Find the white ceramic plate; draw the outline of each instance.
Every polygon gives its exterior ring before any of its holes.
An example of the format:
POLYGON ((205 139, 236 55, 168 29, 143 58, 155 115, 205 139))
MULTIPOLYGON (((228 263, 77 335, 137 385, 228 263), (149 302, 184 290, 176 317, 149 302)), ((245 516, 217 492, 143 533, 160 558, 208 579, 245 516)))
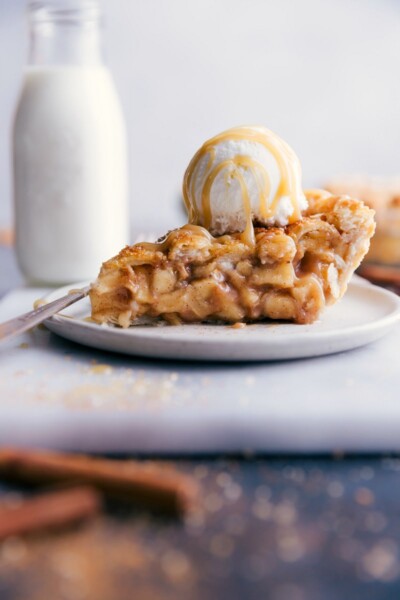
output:
MULTIPOLYGON (((281 360, 317 356, 348 350, 370 343, 386 334, 400 317, 400 300, 395 294, 368 283, 358 277, 354 277, 344 298, 336 305, 327 309, 319 321, 311 325, 301 325, 269 322, 249 325, 242 329, 236 329, 225 325, 137 326, 126 329, 95 324, 85 320, 90 314, 90 304, 88 299, 82 300, 44 323, 53 332, 70 340, 99 349, 140 356, 160 358, 222 361, 254 361, 281 360)), ((51 301, 67 293, 70 289, 85 286, 86 282, 61 288, 48 295, 46 300, 51 301)))

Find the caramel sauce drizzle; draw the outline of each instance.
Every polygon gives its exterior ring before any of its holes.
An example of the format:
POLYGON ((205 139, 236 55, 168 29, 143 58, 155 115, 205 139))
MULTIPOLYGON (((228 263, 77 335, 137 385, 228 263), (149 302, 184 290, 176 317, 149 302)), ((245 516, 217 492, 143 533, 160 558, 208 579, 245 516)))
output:
POLYGON ((180 231, 184 230, 193 232, 195 234, 200 235, 204 237, 211 242, 215 240, 214 236, 206 229, 201 226, 188 223, 180 228, 169 232, 167 236, 162 241, 158 242, 141 242, 136 245, 154 252, 158 251, 165 252, 168 248, 172 240, 178 236, 180 231))
POLYGON ((242 235, 242 240, 249 244, 254 245, 254 232, 250 197, 245 179, 243 175, 243 170, 249 170, 252 174, 259 191, 259 211, 266 218, 272 218, 282 195, 289 196, 293 207, 293 212, 288 221, 293 222, 299 219, 301 214, 298 198, 302 193, 299 175, 297 171, 297 157, 289 146, 274 133, 266 129, 259 129, 251 127, 238 127, 226 131, 210 139, 200 148, 191 161, 184 175, 183 188, 183 195, 189 218, 190 224, 201 224, 208 230, 212 223, 211 190, 214 182, 220 172, 226 169, 225 181, 229 184, 229 179, 238 181, 241 189, 244 210, 246 217, 246 227, 242 235), (278 166, 280 173, 280 182, 274 197, 268 206, 268 201, 271 188, 270 178, 265 166, 249 156, 239 155, 224 161, 214 167, 217 144, 229 140, 249 140, 260 144, 272 154, 278 166), (201 211, 199 211, 195 196, 195 182, 204 156, 208 156, 208 160, 205 170, 206 175, 201 197, 201 211))

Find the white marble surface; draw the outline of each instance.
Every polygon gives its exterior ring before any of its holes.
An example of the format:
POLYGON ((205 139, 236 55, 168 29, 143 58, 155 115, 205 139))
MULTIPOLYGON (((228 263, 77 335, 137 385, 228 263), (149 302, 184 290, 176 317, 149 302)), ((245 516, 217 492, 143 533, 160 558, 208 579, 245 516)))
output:
MULTIPOLYGON (((130 160, 132 219, 137 228, 148 227, 156 211, 160 229, 184 221, 177 204, 183 172, 192 154, 204 139, 232 125, 247 123, 262 123, 279 133, 293 145, 302 162, 306 185, 317 185, 336 173, 359 171, 381 174, 399 172, 398 146, 400 137, 400 3, 395 0, 161 0, 103 0, 108 23, 106 38, 108 59, 116 80, 127 121, 131 154, 130 160)), ((11 118, 25 57, 27 40, 23 12, 25 0, 0 0, 0 226, 11 220, 10 135, 11 118)))
MULTIPOLYGON (((0 443, 46 446, 78 450, 182 453, 256 450, 266 452, 383 451, 400 450, 400 408, 398 386, 398 353, 400 330, 398 326, 384 339, 354 351, 319 358, 273 363, 218 364, 144 360, 92 350, 67 342, 43 329, 38 329, 18 339, 0 345, 0 443)), ((28 309, 43 290, 20 290, 7 295, 0 303, 0 322, 28 309)))
MULTIPOLYGON (((335 173, 359 171, 381 174, 399 172, 398 146, 400 137, 400 3, 393 0, 123 0, 104 0, 108 24, 106 38, 109 60, 123 105, 129 131, 132 219, 136 229, 160 230, 184 222, 179 207, 180 180, 189 158, 204 139, 222 129, 240 123, 262 123, 281 134, 295 148, 302 162, 306 185, 317 185, 335 173)), ((400 410, 398 386, 398 353, 400 330, 397 326, 390 335, 370 346, 335 356, 273 364, 199 365, 133 359, 84 349, 39 330, 0 347, 0 443, 32 443, 85 450, 198 451, 258 449, 273 451, 376 450, 400 450, 400 410), (109 367, 98 370, 91 360, 109 367)), ((27 39, 23 15, 24 0, 0 0, 0 227, 11 222, 10 133, 12 115, 25 58, 27 39)), ((32 295, 15 293, 0 303, 0 321, 31 306, 32 295)))

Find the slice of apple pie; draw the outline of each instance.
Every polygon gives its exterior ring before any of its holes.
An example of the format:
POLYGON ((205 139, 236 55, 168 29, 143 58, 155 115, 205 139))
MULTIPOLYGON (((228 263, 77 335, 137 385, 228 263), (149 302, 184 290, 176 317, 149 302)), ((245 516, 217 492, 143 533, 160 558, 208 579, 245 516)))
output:
POLYGON ((279 226, 259 226, 255 223, 253 243, 249 243, 242 233, 231 233, 213 237, 209 231, 201 226, 189 224, 171 232, 157 244, 141 243, 123 249, 118 256, 104 263, 97 280, 91 288, 92 317, 96 322, 113 324, 125 327, 144 320, 164 319, 172 324, 196 322, 252 322, 265 319, 289 320, 298 323, 310 323, 317 319, 323 308, 339 299, 345 292, 349 279, 367 252, 370 239, 374 232, 374 212, 360 201, 344 196, 336 196, 316 190, 304 193, 308 206, 294 222, 279 226))

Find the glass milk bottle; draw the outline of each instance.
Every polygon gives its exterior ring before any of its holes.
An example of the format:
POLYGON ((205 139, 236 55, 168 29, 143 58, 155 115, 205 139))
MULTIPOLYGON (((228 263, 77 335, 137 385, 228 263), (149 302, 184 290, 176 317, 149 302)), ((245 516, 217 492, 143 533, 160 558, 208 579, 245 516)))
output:
POLYGON ((100 42, 100 14, 98 4, 91 0, 45 0, 29 3, 30 43, 29 59, 16 112, 13 135, 14 189, 17 258, 21 269, 28 280, 48 284, 71 283, 95 278, 103 261, 116 254, 128 241, 127 156, 125 125, 112 77, 102 61, 100 42))

